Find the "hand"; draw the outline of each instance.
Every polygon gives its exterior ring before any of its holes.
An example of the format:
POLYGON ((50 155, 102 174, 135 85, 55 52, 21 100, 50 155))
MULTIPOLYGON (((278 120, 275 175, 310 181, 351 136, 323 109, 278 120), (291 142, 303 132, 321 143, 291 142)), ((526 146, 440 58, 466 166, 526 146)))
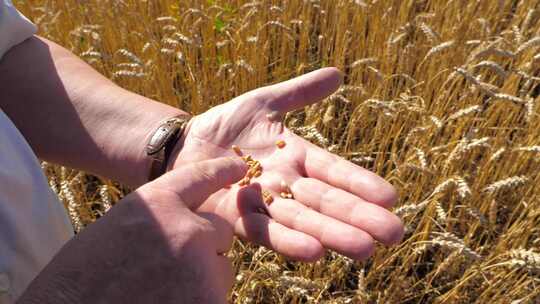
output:
POLYGON ((153 182, 145 185, 126 197, 103 217, 80 233, 63 248, 32 283, 17 303, 185 303, 226 303, 226 294, 232 286, 232 273, 230 261, 222 255, 230 249, 233 237, 232 228, 223 219, 211 214, 197 215, 190 210, 195 209, 215 191, 242 178, 246 172, 246 166, 241 159, 223 158, 192 164, 165 175, 153 182))
POLYGON ((352 258, 359 259, 367 258, 373 251, 375 239, 387 245, 399 242, 403 234, 403 227, 400 219, 386 209, 395 203, 397 195, 393 187, 375 174, 321 149, 299 137, 284 127, 280 119, 269 119, 267 115, 281 116, 288 112, 322 100, 339 88, 342 82, 342 75, 336 68, 325 68, 292 80, 252 91, 193 118, 188 128, 181 148, 171 163, 173 168, 180 168, 189 163, 234 154, 230 146, 237 145, 246 154, 261 162, 264 169, 262 176, 253 180, 256 184, 243 189, 236 185, 230 189, 222 189, 208 199, 199 210, 214 213, 224 218, 234 226, 235 233, 241 237, 270 248, 294 259, 312 261, 322 257, 325 248, 332 249, 352 258), (268 215, 260 212, 265 206, 261 199, 260 187, 274 193, 274 202, 267 207, 268 215), (279 197, 282 179, 290 186, 295 199, 283 199, 279 197), (237 205, 238 190, 245 199, 249 204, 237 205), (286 145, 282 150, 276 147, 276 140, 284 140, 286 145))

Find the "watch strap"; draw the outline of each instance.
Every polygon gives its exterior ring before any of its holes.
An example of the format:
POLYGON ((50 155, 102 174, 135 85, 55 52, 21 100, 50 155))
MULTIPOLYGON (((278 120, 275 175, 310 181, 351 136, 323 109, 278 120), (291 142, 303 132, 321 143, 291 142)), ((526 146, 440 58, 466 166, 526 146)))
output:
POLYGON ((168 161, 186 126, 191 116, 188 115, 180 116, 169 119, 160 125, 153 133, 146 147, 146 153, 151 159, 150 171, 149 176, 149 181, 152 181, 165 173, 167 169, 168 161))

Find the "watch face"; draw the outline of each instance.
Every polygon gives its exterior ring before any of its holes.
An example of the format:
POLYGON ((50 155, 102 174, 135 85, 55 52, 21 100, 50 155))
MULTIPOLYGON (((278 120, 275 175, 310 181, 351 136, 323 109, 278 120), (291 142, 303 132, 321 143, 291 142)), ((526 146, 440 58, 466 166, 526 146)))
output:
POLYGON ((156 153, 163 149, 166 144, 170 138, 174 133, 174 129, 177 128, 175 125, 168 124, 162 126, 158 128, 151 138, 147 146, 147 154, 151 155, 156 153))

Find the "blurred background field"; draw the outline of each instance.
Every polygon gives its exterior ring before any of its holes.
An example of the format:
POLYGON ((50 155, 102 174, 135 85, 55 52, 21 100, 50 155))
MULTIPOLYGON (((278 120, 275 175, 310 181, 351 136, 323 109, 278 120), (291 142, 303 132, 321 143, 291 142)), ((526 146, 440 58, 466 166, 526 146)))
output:
MULTIPOLYGON (((344 87, 325 101, 286 116, 287 125, 309 140, 387 178, 401 193, 395 210, 407 224, 405 241, 392 249, 379 246, 374 257, 364 262, 355 262, 331 252, 316 264, 293 263, 263 248, 237 241, 230 255, 237 272, 231 303, 540 303, 540 17, 540 4, 536 1, 339 0, 241 1, 101 0, 19 0, 14 4, 39 26, 39 34, 66 47, 121 86, 196 114, 259 86, 282 81, 324 66, 337 66, 346 74, 344 87)), ((77 232, 99 217, 129 190, 114 182, 43 162, 50 184, 64 202, 77 232)))

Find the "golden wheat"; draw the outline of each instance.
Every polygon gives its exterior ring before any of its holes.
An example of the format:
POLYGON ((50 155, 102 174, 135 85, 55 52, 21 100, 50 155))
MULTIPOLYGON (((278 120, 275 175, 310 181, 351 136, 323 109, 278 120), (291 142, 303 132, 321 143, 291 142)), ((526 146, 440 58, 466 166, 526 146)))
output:
MULTIPOLYGON (((237 241, 230 255, 237 273, 230 300, 234 303, 540 303, 538 248, 540 241, 540 159, 539 154, 540 140, 540 15, 537 1, 362 1, 336 0, 247 1, 99 0, 19 0, 14 3, 39 26, 40 34, 65 46, 108 77, 125 88, 197 114, 252 89, 280 81, 326 66, 337 66, 345 72, 345 85, 325 101, 288 114, 283 119, 291 130, 318 145, 382 175, 397 187, 401 198, 394 211, 401 216, 407 229, 403 243, 393 248, 378 247, 374 256, 366 262, 354 262, 331 252, 315 264, 293 263, 264 248, 237 241)), ((95 220, 128 191, 120 184, 44 163, 51 187, 64 202, 77 231, 95 220)), ((270 113, 269 120, 281 121, 280 115, 270 113)))

